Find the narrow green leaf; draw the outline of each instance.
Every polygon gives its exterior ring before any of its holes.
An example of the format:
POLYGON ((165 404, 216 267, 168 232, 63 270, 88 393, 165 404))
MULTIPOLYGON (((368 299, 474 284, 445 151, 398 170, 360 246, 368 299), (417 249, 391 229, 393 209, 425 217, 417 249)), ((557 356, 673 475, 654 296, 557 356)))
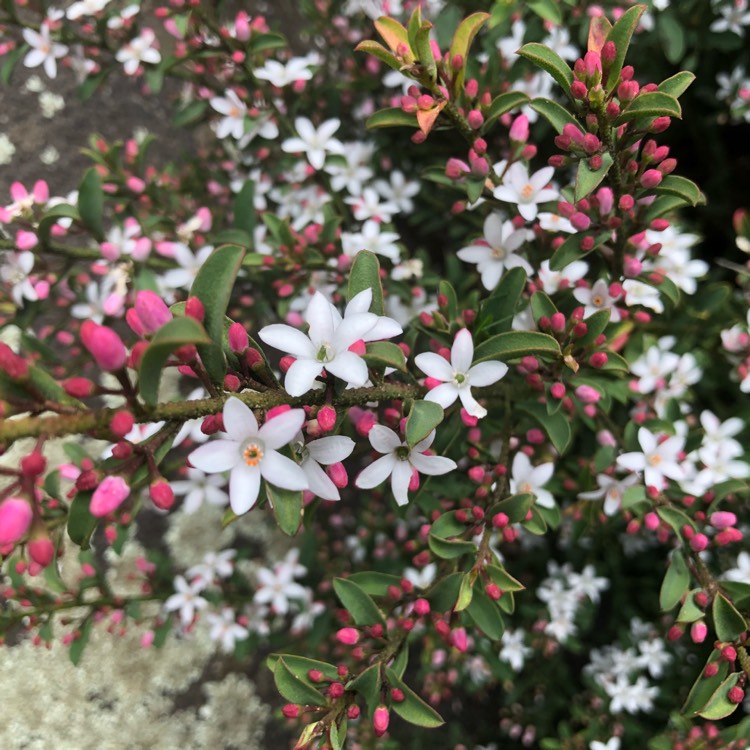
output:
POLYGON ((373 571, 363 571, 352 574, 348 580, 353 581, 362 588, 365 592, 371 596, 386 596, 389 586, 399 586, 401 579, 399 576, 373 571))
MULTIPOLYGON (((233 224, 236 229, 242 230, 248 234, 252 240, 253 235, 256 225, 256 211, 254 203, 255 189, 255 185, 253 180, 247 180, 235 197, 233 208, 233 224)), ((245 246, 244 242, 238 244, 245 246)))
POLYGON ((712 614, 714 622, 714 627, 719 640, 728 642, 732 642, 741 636, 747 628, 747 623, 744 617, 739 613, 735 607, 722 593, 718 593, 714 599, 712 607, 712 614))
POLYGON ((276 663, 273 673, 276 686, 280 694, 289 702, 303 706, 322 706, 326 704, 326 700, 320 692, 296 676, 286 665, 282 656, 276 663))
POLYGON ((370 311, 377 315, 384 315, 383 292, 380 275, 380 265, 376 254, 366 250, 362 250, 356 254, 350 272, 347 296, 348 301, 365 289, 372 289, 372 300, 370 311))
POLYGON ((686 71, 682 71, 659 83, 657 89, 661 92, 672 96, 676 99, 680 97, 695 80, 695 76, 692 72, 686 71))
POLYGON ((657 91, 640 93, 615 120, 615 125, 620 125, 635 119, 643 117, 660 117, 664 116, 681 118, 682 112, 678 101, 673 96, 657 91))
POLYGON ((222 384, 227 369, 222 347, 225 336, 225 315, 246 250, 242 246, 228 244, 216 248, 206 260, 198 272, 191 287, 190 296, 196 297, 203 303, 205 314, 203 324, 210 340, 198 346, 198 350, 203 364, 215 384, 222 384))
POLYGON ((622 67, 634 32, 638 25, 641 16, 646 9, 646 5, 636 5, 625 12, 615 23, 607 36, 606 41, 611 41, 615 44, 616 52, 615 59, 609 68, 607 80, 606 91, 611 92, 619 84, 622 67))
POLYGON ((404 695, 404 701, 392 703, 392 710, 403 719, 411 724, 425 728, 435 728, 443 725, 444 721, 440 715, 426 703, 398 677, 392 669, 386 667, 386 677, 391 686, 400 689, 404 695))
POLYGON ((391 342, 373 342, 367 344, 365 353, 363 357, 368 366, 377 369, 382 369, 386 367, 390 367, 398 370, 404 372, 406 371, 406 363, 405 356, 402 349, 397 345, 391 342))
POLYGON ((681 623, 692 623, 705 617, 705 612, 694 602, 694 595, 703 589, 694 589, 688 593, 677 615, 676 622, 681 623))
POLYGON ((279 527, 283 533, 289 536, 295 536, 299 528, 302 519, 303 499, 303 493, 299 491, 286 490, 267 483, 266 488, 268 497, 272 505, 275 518, 279 527))
POLYGON ((402 679, 408 665, 409 652, 408 648, 402 648, 394 659, 391 665, 391 668, 398 677, 402 679))
POLYGON ((89 549, 91 537, 99 521, 99 519, 91 514, 89 509, 92 492, 78 492, 70 504, 67 521, 67 533, 71 540, 79 547, 84 550, 89 549))
POLYGON ((510 330, 513 318, 526 285, 527 277, 524 268, 517 267, 507 271, 489 297, 482 302, 481 307, 482 330, 489 331, 500 329, 499 332, 505 332, 510 330))
POLYGON ((502 637, 504 630, 504 624, 501 612, 497 603, 491 599, 483 591, 475 591, 472 599, 467 609, 467 613, 477 626, 486 636, 492 640, 498 640, 502 637))
MULTIPOLYGON (((410 50, 411 46, 407 29, 395 19, 385 16, 380 16, 374 23, 375 27, 390 49, 395 52, 401 45, 410 50)), ((411 60, 407 60, 407 62, 413 61, 413 56, 411 60)))
POLYGON ((538 291, 533 294, 530 301, 531 310, 535 322, 539 321, 541 317, 545 316, 550 317, 556 313, 557 309, 553 301, 544 292, 538 291))
POLYGON ((600 53, 609 33, 612 29, 612 25, 605 15, 591 17, 590 21, 587 45, 588 50, 600 53))
POLYGON ((416 53, 417 37, 423 22, 421 11, 421 6, 417 5, 410 16, 407 28, 408 42, 409 47, 416 53))
POLYGON ((463 574, 457 572, 449 575, 439 580, 430 591, 428 599, 434 612, 445 612, 452 610, 457 600, 458 594, 463 576, 463 574))
POLYGON ((531 355, 538 356, 549 356, 558 357, 562 355, 558 341, 550 335, 533 331, 509 331, 493 336, 480 344, 475 350, 474 363, 492 360, 512 360, 531 355))
POLYGON ((369 129, 375 129, 393 127, 403 127, 418 128, 419 126, 415 113, 406 113, 400 108, 395 107, 379 110, 366 119, 366 127, 369 129))
POLYGON ((347 611, 351 614, 354 621, 357 625, 369 625, 380 624, 386 628, 385 619, 372 598, 359 586, 351 580, 342 578, 335 578, 333 582, 334 590, 347 611))
POLYGON ((692 687, 682 708, 680 713, 692 718, 705 706, 727 676, 729 671, 729 663, 721 659, 719 651, 714 650, 708 659, 705 666, 716 664, 718 670, 716 674, 708 678, 704 676, 705 667, 700 672, 692 687))
POLYGON ((345 741, 347 736, 347 730, 348 722, 346 716, 343 717, 338 724, 332 724, 329 730, 329 741, 332 747, 332 750, 343 750, 345 741))
POLYGON ((434 81, 437 77, 436 73, 437 69, 435 60, 430 41, 430 32, 432 28, 432 23, 425 21, 421 23, 415 36, 415 40, 412 48, 419 63, 424 69, 425 73, 430 80, 434 81))
POLYGON ((526 0, 526 6, 541 18, 557 26, 562 25, 563 19, 561 11, 555 0, 526 0))
POLYGON ((454 611, 459 612, 465 610, 472 602, 474 591, 470 574, 464 574, 459 591, 459 592, 454 611))
POLYGON ((462 68, 454 74, 452 85, 453 91, 457 92, 462 90, 465 76, 466 66, 469 58, 468 53, 471 45, 477 33, 490 17, 489 13, 481 12, 477 12, 472 14, 463 20, 458 26, 453 36, 450 47, 448 59, 452 61, 456 56, 460 56, 464 62, 462 68))
POLYGON ((644 221, 649 223, 655 219, 670 213, 688 204, 685 199, 672 194, 663 194, 658 197, 646 208, 644 216, 644 221))
POLYGON ((558 134, 561 134, 565 125, 569 124, 573 125, 583 132, 580 124, 573 114, 569 112, 566 108, 554 101, 544 98, 537 98, 531 101, 530 106, 551 124, 558 134))
POLYGON ((197 122, 202 119, 208 108, 208 102, 205 100, 198 100, 192 102, 177 112, 172 118, 172 124, 176 127, 183 127, 197 122))
POLYGON ((677 175, 667 175, 657 187, 651 189, 651 192, 658 194, 665 194, 678 196, 694 207, 700 204, 706 204, 706 198, 695 183, 684 177, 677 175))
POLYGON ((455 289, 449 281, 442 279, 438 285, 438 294, 446 298, 447 302, 446 309, 448 321, 453 321, 456 317, 458 313, 458 301, 455 289))
POLYGON ((682 597, 688 589, 690 581, 690 574, 683 555, 681 551, 677 550, 673 553, 672 558, 662 583, 659 596, 660 606, 662 610, 666 611, 670 610, 678 604, 682 597))
POLYGON ((595 341, 605 330, 610 320, 610 309, 602 309, 585 318, 584 322, 586 323, 587 329, 586 334, 577 341, 577 346, 582 347, 586 347, 592 345, 595 341))
POLYGON ((656 28, 661 47, 668 61, 675 65, 682 59, 685 54, 686 48, 686 39, 682 24, 677 19, 669 9, 658 14, 657 19, 656 28))
POLYGON ((467 524, 460 521, 456 518, 456 511, 449 511, 441 515, 432 525, 430 529, 430 533, 438 537, 445 539, 462 535, 467 529, 467 524))
POLYGON ((69 649, 69 657, 74 666, 78 666, 80 662, 87 644, 89 640, 94 622, 93 616, 87 616, 79 629, 79 634, 72 642, 69 649))
POLYGON ((524 520, 532 506, 534 498, 531 493, 519 493, 506 498, 493 506, 490 512, 491 516, 501 512, 507 515, 510 523, 518 523, 524 520))
POLYGON ((575 201, 578 202, 587 196, 597 188, 606 176, 613 163, 613 159, 609 152, 604 152, 601 156, 602 160, 602 164, 600 168, 594 171, 590 165, 590 159, 582 158, 579 160, 576 179, 575 190, 575 201))
POLYGON ((481 132, 486 133, 498 118, 510 111, 517 109, 529 103, 529 98, 525 93, 514 91, 501 94, 494 98, 489 108, 481 132))
POLYGON ((360 694, 364 699, 368 708, 368 712, 371 716, 380 701, 381 686, 380 669, 378 664, 373 664, 345 685, 347 691, 354 691, 360 694))
POLYGON ((372 55, 393 69, 399 71, 402 66, 402 62, 391 52, 384 47, 379 42, 371 40, 361 41, 355 48, 355 51, 361 51, 372 55))
POLYGON ((405 435, 407 445, 412 448, 427 437, 443 420, 444 414, 442 407, 438 404, 430 401, 421 400, 413 403, 412 407, 406 422, 405 435))
POLYGON ((679 509, 669 506, 659 506, 655 509, 661 519, 671 526, 677 536, 681 538, 683 534, 682 530, 685 525, 696 531, 695 523, 689 516, 679 509))
POLYGON ((457 540, 447 540, 430 534, 428 538, 428 542, 430 549, 434 554, 442 559, 454 559, 462 556, 466 554, 476 554, 476 546, 473 542, 457 540))
POLYGON ((315 670, 319 671, 327 678, 331 680, 336 680, 340 677, 335 666, 326 662, 289 654, 282 654, 278 653, 268 655, 266 662, 271 671, 275 670, 279 660, 283 659, 286 667, 299 679, 314 687, 308 680, 308 672, 315 670))
POLYGON ((570 96, 570 89, 574 79, 573 73, 570 67, 555 51, 544 45, 537 43, 529 43, 522 46, 518 51, 518 55, 527 59, 550 74, 567 95, 570 96))
POLYGON ((102 188, 101 178, 94 167, 86 171, 79 186, 77 206, 80 218, 85 227, 90 230, 96 240, 100 242, 104 240, 103 219, 104 196, 102 188))
POLYGON ((177 349, 186 345, 203 345, 211 342, 203 326, 196 319, 183 317, 173 319, 158 330, 145 350, 141 359, 139 370, 139 387, 140 393, 145 402, 150 405, 155 405, 158 398, 158 392, 161 375, 165 364, 171 354, 177 349))
POLYGON ((498 566, 492 565, 487 565, 486 571, 492 580, 504 593, 525 590, 526 587, 518 581, 504 569, 498 566))
POLYGON ((730 701, 728 697, 729 691, 738 684, 743 672, 735 672, 725 679, 709 699, 705 706, 696 713, 702 717, 712 721, 716 721, 726 718, 736 711, 740 704, 730 701))
POLYGON ((721 585, 723 590, 727 593, 736 607, 745 611, 750 609, 750 583, 746 583, 738 581, 722 581, 721 585))
POLYGON ((555 251, 550 260, 550 269, 557 271, 561 270, 571 263, 591 253, 610 239, 613 233, 609 232, 604 232, 597 235, 593 233, 590 232, 586 233, 578 233, 570 235, 555 251), (595 240, 591 250, 586 251, 581 248, 581 243, 584 237, 591 237, 595 240))

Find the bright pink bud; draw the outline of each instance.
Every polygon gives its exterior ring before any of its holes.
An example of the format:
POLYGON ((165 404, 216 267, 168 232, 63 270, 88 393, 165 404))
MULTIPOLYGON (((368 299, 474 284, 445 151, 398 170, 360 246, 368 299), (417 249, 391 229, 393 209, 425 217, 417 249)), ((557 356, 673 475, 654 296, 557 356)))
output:
POLYGON ((659 185, 664 177, 658 169, 649 169, 644 172, 640 179, 641 186, 646 189, 651 189, 659 185))
POLYGON ((638 259, 632 256, 627 256, 624 261, 624 274, 626 277, 633 278, 637 277, 642 272, 642 262, 638 259))
POLYGON ((743 534, 738 528, 730 527, 718 532, 714 538, 716 542, 719 546, 724 546, 728 544, 738 542, 743 539, 743 534))
POLYGON ((11 497, 0 503, 0 546, 13 545, 26 535, 30 527, 33 516, 32 508, 28 502, 22 498, 16 497, 11 497))
POLYGON ((130 488, 123 478, 119 476, 106 476, 95 490, 92 496, 89 509, 92 515, 99 517, 106 516, 120 506, 130 493, 130 488))
POLYGON ((612 189, 608 187, 602 187, 597 191, 596 196, 599 206, 599 211, 602 216, 609 214, 612 210, 614 202, 614 195, 612 189))
POLYGON ((584 137, 584 135, 579 127, 571 123, 567 123, 563 128, 562 135, 570 138, 572 142, 576 143, 578 145, 582 145, 584 137))
POLYGON ((451 645, 459 651, 463 653, 468 649, 468 637, 465 628, 462 627, 452 630, 450 639, 451 645))
POLYGON ((566 389, 563 383, 557 382, 550 385, 550 394, 554 399, 558 400, 562 399, 565 395, 566 389))
POLYGON ((718 530, 722 530, 734 526, 737 522, 737 517, 734 513, 727 511, 718 511, 711 514, 709 518, 711 525, 718 530))
POLYGON ((453 158, 449 158, 446 166, 445 173, 448 178, 453 179, 460 179, 464 174, 468 174, 470 170, 469 166, 459 159, 453 158))
POLYGON ((156 507, 162 510, 168 510, 174 505, 175 497, 173 490, 166 480, 161 479, 153 482, 149 488, 149 494, 150 498, 156 507))
POLYGON ((337 488, 342 489, 348 486, 348 475, 345 467, 341 462, 337 462, 326 467, 326 472, 333 483, 337 488))
POLYGON ((335 408, 329 405, 319 408, 317 415, 317 420, 320 427, 323 432, 329 432, 336 426, 337 414, 335 408))
POLYGON ((690 546, 693 551, 698 552, 704 551, 708 547, 709 541, 705 534, 700 533, 696 533, 690 540, 690 546))
POLYGON ((472 466, 468 471, 468 475, 471 480, 479 485, 483 482, 485 473, 483 466, 472 466))
POLYGON ((116 437, 121 438, 126 436, 133 428, 135 421, 133 414, 127 410, 122 410, 115 413, 115 414, 110 422, 110 429, 116 437))
POLYGON ((159 295, 149 290, 142 290, 137 293, 135 304, 135 309, 147 333, 154 333, 174 317, 166 304, 159 295))
POLYGON ((287 704, 282 707, 282 712, 285 717, 290 719, 297 718, 299 714, 299 706, 294 704, 287 704))
POLYGON ((585 83, 579 80, 575 80, 571 85, 571 92, 572 96, 576 99, 582 100, 586 98, 588 91, 585 83))
POLYGON ((527 115, 521 114, 515 118, 511 126, 509 135, 511 140, 517 143, 527 143, 529 136, 529 121, 527 115))
POLYGON ((587 154, 594 154, 601 147, 601 142, 598 137, 591 133, 588 133, 584 136, 582 145, 587 154))
POLYGON ((346 645, 355 645, 360 640, 360 632, 356 629, 351 627, 347 627, 337 630, 336 637, 339 642, 346 645))
POLYGON ((228 333, 228 342, 231 349, 234 353, 239 354, 243 352, 248 348, 249 342, 249 338, 246 330, 242 324, 238 322, 234 322, 229 326, 228 333))
POLYGON ((431 609, 429 602, 425 598, 420 598, 415 601, 414 606, 414 610, 419 617, 424 617, 430 613, 431 609))
POLYGON ((584 58, 584 66, 587 77, 597 80, 597 75, 600 75, 602 71, 601 58, 599 53, 594 51, 588 51, 584 58))
POLYGON ((584 404, 595 404, 601 399, 599 392, 591 386, 585 385, 581 385, 576 388, 575 393, 576 397, 584 404))
POLYGON ((185 316, 190 317, 201 322, 203 322, 205 315, 205 309, 203 304, 199 298, 193 296, 188 298, 185 308, 185 316))
POLYGON ((473 130, 477 130, 481 128, 484 122, 484 118, 479 110, 471 110, 467 116, 467 120, 469 125, 473 130))
POLYGON ((702 643, 707 636, 708 630, 706 623, 702 620, 698 620, 692 624, 690 631, 691 640, 695 643, 702 643))
POLYGON ((744 700, 745 694, 742 688, 736 685, 729 689, 727 694, 727 698, 731 703, 738 704, 742 703, 744 700))
POLYGON ((33 232, 25 230, 19 230, 16 234, 15 243, 18 249, 22 251, 28 251, 38 244, 38 236, 33 232))
POLYGON ((589 217, 585 214, 581 212, 576 212, 570 219, 571 223, 577 231, 586 231, 591 225, 591 221, 589 217))
POLYGON ((106 371, 115 371, 120 369, 125 365, 127 358, 127 350, 117 333, 105 326, 99 325, 91 320, 85 320, 81 327, 81 341, 94 358, 99 366, 106 371))
POLYGON ((649 128, 649 132, 654 133, 659 133, 663 132, 668 129, 671 124, 671 119, 665 116, 663 117, 658 117, 654 119, 649 128))
POLYGON ((646 528, 652 531, 656 530, 660 524, 660 520, 657 514, 653 512, 648 512, 644 518, 644 521, 646 528))
POLYGON ((377 737, 383 736, 386 732, 389 725, 389 712, 387 707, 383 705, 379 705, 375 710, 373 716, 373 726, 374 732, 377 737))
POLYGON ((610 40, 606 42, 603 46, 601 50, 601 58, 604 65, 608 66, 612 64, 616 58, 617 52, 616 46, 614 42, 610 40))
POLYGON ((550 325, 553 331, 557 333, 560 333, 564 331, 566 326, 566 320, 564 314, 560 312, 556 312, 551 316, 550 321, 550 325))

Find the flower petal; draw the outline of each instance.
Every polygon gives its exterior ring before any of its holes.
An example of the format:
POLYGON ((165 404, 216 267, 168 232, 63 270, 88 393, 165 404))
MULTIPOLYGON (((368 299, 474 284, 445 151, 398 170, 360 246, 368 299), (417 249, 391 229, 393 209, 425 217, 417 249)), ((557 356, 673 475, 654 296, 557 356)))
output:
POLYGON ((260 472, 265 480, 274 486, 289 490, 306 490, 309 486, 307 478, 302 468, 291 459, 273 450, 268 450, 259 465, 260 472))
POLYGON ((461 329, 455 336, 451 351, 451 363, 453 368, 460 373, 467 373, 471 367, 474 351, 473 339, 471 332, 467 329, 461 329))
POLYGON ((426 455, 423 453, 417 453, 413 451, 410 455, 409 461, 415 469, 421 473, 429 476, 442 475, 454 470, 457 468, 457 464, 453 460, 446 457, 430 455, 426 455))
POLYGON ((239 463, 232 471, 230 477, 230 505, 235 514, 240 515, 245 513, 251 509, 257 501, 260 485, 261 474, 259 468, 239 463))
POLYGON ((228 440, 214 440, 198 447, 187 457, 191 464, 196 468, 207 473, 215 473, 229 470, 241 462, 240 450, 240 443, 228 440))
POLYGON ((314 358, 316 353, 315 348, 309 337, 300 330, 284 324, 272 324, 261 329, 258 334, 262 341, 270 346, 298 357, 314 358))
POLYGON ((372 447, 380 453, 386 454, 391 453, 401 446, 402 442, 398 435, 391 429, 383 425, 374 425, 371 429, 368 436, 372 447))
POLYGON ((258 434, 262 439, 266 449, 274 451, 292 442, 301 429, 305 419, 305 414, 303 409, 291 409, 276 416, 268 420, 260 429, 258 434))
POLYGON ((362 489, 370 489, 376 487, 386 480, 392 472, 397 460, 392 452, 378 459, 361 471, 355 481, 355 485, 362 489))
POLYGON ((372 330, 378 321, 377 316, 371 313, 359 313, 346 316, 337 328, 332 341, 336 353, 346 351, 351 345, 360 340, 364 339, 365 335, 372 330))
POLYGON ((482 387, 491 385, 503 378, 508 370, 508 365, 497 361, 481 362, 468 370, 470 386, 482 387))
POLYGON ((444 357, 432 352, 419 353, 415 358, 415 363, 419 369, 423 371, 427 376, 443 382, 447 382, 451 380, 453 375, 453 367, 444 357))
POLYGON ((454 403, 459 394, 459 389, 451 383, 444 383, 429 391, 425 396, 425 400, 437 403, 445 409, 454 403))
POLYGON ((357 294, 350 300, 345 309, 345 316, 361 313, 365 313, 369 312, 372 301, 372 289, 368 287, 357 294))
POLYGON ((487 410, 478 403, 472 394, 470 388, 466 387, 459 389, 458 394, 462 404, 467 413, 473 417, 482 418, 487 415, 487 410))
POLYGON ((240 442, 244 441, 247 437, 258 434, 258 428, 257 421, 251 409, 239 399, 235 397, 230 397, 226 402, 223 409, 223 417, 224 431, 234 440, 240 442))
POLYGON ((351 385, 357 387, 361 387, 367 382, 368 376, 367 366, 363 359, 352 352, 344 351, 337 354, 334 360, 325 364, 325 369, 330 373, 351 385))
POLYGON ((340 500, 340 495, 338 490, 332 481, 318 463, 313 460, 308 460, 302 467, 308 480, 309 490, 315 495, 325 500, 334 501, 340 500))
POLYGON ((408 488, 411 480, 413 469, 409 462, 397 460, 393 469, 391 480, 391 489, 398 505, 402 506, 408 503, 408 488))
POLYGON ((328 465, 342 461, 350 455, 355 447, 355 443, 351 438, 344 436, 328 436, 312 441, 306 445, 311 458, 315 461, 322 464, 328 465))
POLYGON ((286 391, 291 396, 300 396, 312 389, 316 378, 322 371, 322 364, 312 359, 297 359, 290 367, 286 374, 284 384, 286 391))

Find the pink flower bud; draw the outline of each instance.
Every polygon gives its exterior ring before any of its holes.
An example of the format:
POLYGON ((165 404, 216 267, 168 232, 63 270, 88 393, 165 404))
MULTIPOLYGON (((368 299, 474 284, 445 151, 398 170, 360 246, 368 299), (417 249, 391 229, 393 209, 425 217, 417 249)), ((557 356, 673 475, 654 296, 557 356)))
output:
POLYGON ((707 537, 701 533, 696 533, 690 540, 690 546, 693 551, 698 552, 704 551, 708 547, 709 541, 707 537))
POLYGON ((571 123, 567 123, 563 128, 562 135, 570 138, 572 142, 578 145, 582 145, 583 143, 584 135, 579 127, 571 123))
POLYGON ((589 217, 585 214, 581 212, 577 212, 569 219, 574 228, 579 231, 586 231, 591 225, 591 221, 589 217))
POLYGON ((642 272, 642 262, 638 259, 632 256, 627 256, 624 261, 624 274, 626 277, 633 278, 637 277, 642 272))
POLYGON ((93 516, 102 517, 114 511, 130 495, 130 488, 123 478, 119 476, 106 476, 94 491, 91 500, 89 509, 93 516))
POLYGON ((723 546, 743 540, 743 534, 739 529, 731 527, 723 530, 717 533, 714 539, 719 546, 723 546))
POLYGON ((153 482, 149 488, 149 496, 156 507, 162 510, 168 510, 174 505, 175 497, 173 490, 166 480, 161 479, 153 482))
POLYGON ((159 295, 149 290, 142 290, 137 293, 135 304, 135 309, 146 332, 147 333, 154 333, 174 317, 166 304, 159 295))
POLYGON ((477 130, 483 126, 484 120, 483 116, 479 110, 471 110, 467 116, 467 120, 469 125, 473 130, 477 130))
POLYGON ((603 46, 601 50, 601 57, 603 64, 607 67, 613 63, 616 58, 617 52, 616 46, 614 42, 610 40, 606 42, 603 46))
POLYGON ((576 388, 575 393, 576 397, 584 404, 596 404, 600 399, 600 395, 598 391, 592 387, 587 385, 581 385, 576 388))
POLYGON ((360 640, 360 633, 357 629, 350 627, 346 627, 337 631, 336 637, 339 642, 345 645, 355 645, 360 640))
POLYGON ((32 533, 32 537, 27 544, 27 549, 32 561, 43 568, 45 568, 50 565, 54 557, 55 552, 55 548, 53 543, 49 536, 45 527, 41 526, 39 529, 35 529, 32 533))
POLYGON ((550 321, 550 325, 553 331, 557 333, 561 333, 565 330, 566 324, 566 320, 564 314, 560 312, 556 312, 551 316, 550 321))
POLYGON ((644 172, 640 179, 640 183, 643 188, 648 189, 654 188, 660 184, 663 178, 662 173, 657 169, 649 169, 644 172))
POLYGON ((205 309, 203 304, 199 298, 193 296, 188 298, 185 308, 185 316, 193 318, 199 322, 203 322, 205 315, 205 309))
POLYGON ((414 606, 414 610, 419 617, 424 617, 430 613, 431 609, 429 602, 425 598, 420 598, 415 601, 414 606))
POLYGON ((377 737, 383 736, 386 732, 389 725, 389 712, 387 707, 383 705, 379 705, 375 710, 373 716, 373 726, 374 732, 377 737))
POLYGON ((575 80, 571 85, 571 92, 572 96, 576 99, 582 100, 586 98, 588 91, 585 83, 579 80, 575 80))
POLYGON ((565 395, 566 389, 563 383, 557 382, 550 385, 550 394, 554 399, 558 400, 562 399, 565 395))
POLYGON ((527 143, 529 136, 529 121, 527 115, 521 114, 515 118, 511 126, 509 135, 511 140, 518 143, 527 143))
POLYGON ((337 414, 335 408, 329 405, 327 405, 322 407, 318 410, 317 417, 318 424, 323 432, 329 432, 336 426, 337 414))
POLYGON ((346 469, 341 462, 337 462, 326 467, 326 472, 335 486, 340 489, 347 487, 349 479, 346 469))
POLYGON ((602 187, 597 191, 596 196, 599 206, 599 211, 602 216, 609 214, 612 210, 614 202, 614 195, 612 189, 608 187, 602 187))
POLYGON ((468 637, 465 628, 461 627, 453 630, 451 633, 450 641, 452 646, 462 653, 466 652, 468 648, 468 637))
POLYGON ((727 698, 731 703, 738 704, 742 703, 744 700, 745 694, 742 688, 736 685, 729 689, 727 694, 727 698))
POLYGON ((707 636, 708 630, 706 623, 702 620, 698 620, 692 624, 690 631, 691 640, 695 643, 702 643, 707 636))
POLYGON ((652 531, 656 530, 660 524, 660 520, 657 514, 653 512, 648 512, 644 518, 644 521, 646 528, 652 531))
POLYGON ((228 342, 230 347, 233 352, 239 354, 243 352, 248 348, 249 342, 249 338, 246 330, 242 324, 234 321, 229 327, 228 332, 228 342))
POLYGON ((671 120, 669 117, 663 116, 654 119, 649 128, 649 132, 654 133, 659 133, 663 132, 668 129, 671 124, 671 120))
POLYGON ((445 173, 448 178, 453 179, 460 179, 464 174, 468 174, 470 170, 469 166, 459 159, 453 158, 449 158, 446 166, 445 173))
POLYGON ((10 497, 0 504, 0 546, 16 544, 28 532, 33 516, 32 508, 25 499, 17 497, 10 497))
POLYGON ((84 346, 91 354, 102 369, 106 371, 115 371, 120 369, 125 365, 127 358, 127 350, 117 333, 105 326, 99 325, 91 320, 85 320, 81 327, 81 340, 84 346))
POLYGON ((722 530, 734 526, 737 522, 737 517, 734 513, 727 511, 718 511, 711 514, 709 518, 711 525, 718 530, 722 530))
POLYGON ((587 77, 596 80, 600 80, 602 69, 601 58, 599 53, 594 51, 588 51, 584 58, 584 67, 587 77))

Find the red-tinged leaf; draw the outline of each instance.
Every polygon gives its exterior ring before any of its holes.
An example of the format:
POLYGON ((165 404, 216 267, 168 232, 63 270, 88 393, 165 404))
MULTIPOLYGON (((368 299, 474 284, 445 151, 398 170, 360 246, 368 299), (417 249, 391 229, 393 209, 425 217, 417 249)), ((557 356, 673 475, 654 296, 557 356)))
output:
POLYGON ((609 68, 606 90, 610 92, 618 85, 622 68, 630 43, 633 34, 639 22, 640 18, 647 8, 641 4, 631 8, 622 15, 609 31, 606 41, 614 42, 616 49, 615 59, 609 68))
POLYGON ((389 51, 379 43, 371 40, 367 40, 360 43, 356 46, 355 51, 361 51, 372 55, 383 62, 394 70, 400 71, 403 64, 393 53, 389 51))
POLYGON ((441 101, 434 107, 429 110, 418 110, 416 114, 417 119, 420 129, 425 135, 429 134, 439 114, 446 105, 448 101, 441 101))
POLYGON ((517 54, 529 60, 550 74, 569 97, 571 86, 574 80, 573 72, 568 64, 552 49, 542 44, 536 43, 529 43, 524 45, 519 49, 517 54))
POLYGON ((456 72, 452 84, 453 90, 458 91, 462 90, 465 74, 468 52, 473 40, 478 32, 490 17, 490 13, 478 12, 469 16, 460 23, 455 32, 452 39, 449 52, 449 60, 452 61, 456 56, 460 56, 464 63, 460 70, 456 72))
POLYGON ((377 30, 393 53, 397 53, 401 45, 403 50, 408 50, 408 54, 404 58, 405 63, 410 63, 414 61, 414 56, 411 52, 411 48, 407 30, 404 26, 394 19, 386 16, 382 16, 373 23, 377 30))
POLYGON ((587 47, 589 51, 600 52, 613 26, 604 15, 596 16, 591 19, 589 30, 587 47))
POLYGON ((404 127, 417 128, 419 125, 416 114, 404 112, 401 108, 396 107, 377 111, 366 120, 366 127, 369 129, 374 129, 392 127, 404 127))

